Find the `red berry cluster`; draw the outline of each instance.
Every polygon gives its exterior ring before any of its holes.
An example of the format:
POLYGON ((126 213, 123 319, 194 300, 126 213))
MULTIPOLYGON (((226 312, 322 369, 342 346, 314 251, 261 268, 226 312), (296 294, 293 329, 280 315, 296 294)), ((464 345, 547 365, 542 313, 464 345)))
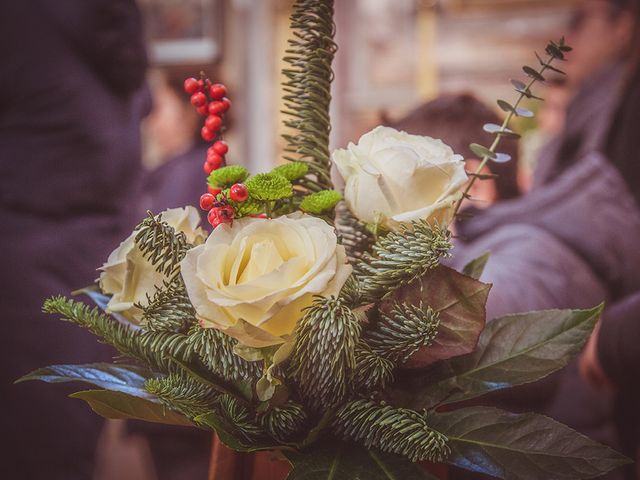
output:
MULTIPOLYGON (((189 78, 184 81, 184 91, 191 95, 191 103, 201 115, 206 117, 200 134, 204 140, 214 144, 207 150, 207 157, 203 167, 205 174, 208 175, 225 164, 225 156, 229 149, 227 143, 221 139, 221 132, 223 124, 223 116, 231 106, 231 102, 226 96, 227 92, 225 86, 221 84, 214 84, 203 75, 202 79, 189 78)), ((232 223, 236 211, 228 202, 226 195, 219 189, 208 186, 208 193, 203 194, 200 199, 200 207, 208 212, 208 221, 214 228, 223 223, 232 223)), ((248 197, 247 188, 242 184, 234 184, 229 191, 229 198, 238 203, 246 201, 248 197)))

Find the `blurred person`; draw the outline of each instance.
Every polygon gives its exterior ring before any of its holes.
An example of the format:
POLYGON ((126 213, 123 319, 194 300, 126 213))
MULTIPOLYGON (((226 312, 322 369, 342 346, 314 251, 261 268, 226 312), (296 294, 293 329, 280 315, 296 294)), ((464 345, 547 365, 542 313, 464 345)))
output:
POLYGON ((567 55, 569 61, 560 67, 566 70, 570 89, 576 91, 566 111, 566 117, 562 131, 540 151, 533 179, 533 188, 553 181, 566 169, 592 151, 601 151, 628 71, 627 65, 636 48, 635 43, 639 28, 637 0, 588 0, 579 3, 570 26, 567 42, 574 50, 567 55))
MULTIPOLYGON (((480 162, 468 146, 472 143, 490 144, 494 137, 481 128, 486 123, 503 124, 498 114, 472 95, 467 93, 462 94, 446 94, 422 105, 395 122, 390 122, 389 126, 408 133, 438 138, 451 147, 456 154, 460 154, 465 158, 467 171, 475 172, 480 162)), ((481 173, 495 175, 495 177, 473 185, 471 192, 472 201, 465 208, 483 209, 498 201, 502 201, 514 198, 520 195, 517 179, 517 145, 513 140, 503 139, 499 150, 512 156, 512 162, 502 163, 490 162, 481 173)))
POLYGON ((141 166, 140 122, 149 104, 144 87, 146 60, 139 10, 133 0, 24 0, 0 2, 0 215, 3 233, 0 239, 0 285, 4 344, 1 355, 2 421, 1 477, 8 479, 86 480, 92 476, 95 444, 103 420, 82 403, 64 396, 83 387, 47 386, 34 382, 12 385, 17 378, 43 365, 66 363, 86 363, 109 359, 116 352, 99 342, 88 332, 41 313, 40 308, 45 297, 69 292, 94 282, 98 267, 145 213, 138 208, 141 166))

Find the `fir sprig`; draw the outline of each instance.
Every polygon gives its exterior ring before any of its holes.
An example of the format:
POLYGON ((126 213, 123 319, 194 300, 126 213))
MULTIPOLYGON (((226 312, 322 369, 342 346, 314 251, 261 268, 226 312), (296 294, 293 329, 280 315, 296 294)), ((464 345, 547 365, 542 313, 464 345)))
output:
POLYGON ((330 173, 329 141, 330 125, 329 109, 331 98, 330 88, 333 77, 331 65, 337 47, 333 39, 335 28, 333 21, 333 0, 296 0, 290 20, 294 38, 289 40, 289 44, 284 61, 290 65, 281 71, 286 79, 283 85, 284 93, 283 98, 285 106, 283 112, 286 116, 285 126, 293 129, 294 133, 282 135, 287 143, 285 150, 288 154, 285 158, 291 161, 301 161, 308 164, 310 176, 301 182, 307 189, 313 192, 332 188, 330 173))
POLYGON ((361 330, 360 322, 356 314, 339 299, 334 297, 324 298, 318 297, 297 325, 295 347, 291 357, 291 374, 297 383, 304 398, 314 409, 326 408, 341 402, 348 393, 348 382, 350 373, 355 366, 355 349, 361 330))
POLYGON ((164 377, 154 378, 148 379, 145 383, 144 388, 150 393, 158 398, 166 407, 179 412, 191 419, 211 411, 213 404, 219 393, 211 387, 197 381, 188 375, 175 373, 164 377))
POLYGON ((357 266, 364 253, 369 251, 375 241, 375 237, 367 227, 354 216, 347 206, 345 202, 339 202, 336 207, 336 214, 335 225, 337 232, 342 244, 345 248, 349 260, 352 265, 357 266))
POLYGON ((375 448, 387 452, 402 455, 413 461, 443 461, 450 453, 446 436, 429 427, 424 415, 409 409, 397 408, 373 401, 361 399, 347 403, 339 410, 333 423, 334 431, 344 438, 361 442, 368 448, 375 448))
POLYGON ((308 417, 303 407, 299 404, 293 401, 289 401, 283 405, 272 408, 260 417, 262 426, 271 437, 278 441, 285 442, 290 441, 303 431, 308 419, 308 417))
POLYGON ((393 381, 395 364, 393 362, 373 351, 370 346, 361 341, 357 346, 355 351, 356 365, 354 369, 352 379, 355 391, 363 393, 383 392, 389 384, 393 381))
POLYGON ((256 421, 255 417, 243 403, 238 400, 235 396, 228 394, 222 394, 217 399, 215 408, 219 415, 221 420, 226 424, 229 429, 243 437, 250 444, 260 438, 265 436, 265 432, 256 421))
POLYGON ((450 233, 447 228, 430 225, 426 220, 421 220, 408 225, 403 225, 399 231, 392 232, 381 238, 372 246, 373 253, 365 253, 361 261, 356 264, 360 282, 360 293, 364 302, 377 302, 395 289, 410 283, 438 265, 441 259, 446 256, 451 248, 450 233))
POLYGON ((122 354, 137 360, 154 370, 165 373, 175 372, 176 366, 170 358, 176 358, 187 361, 191 355, 191 351, 187 342, 187 336, 179 333, 161 332, 149 332, 141 330, 134 330, 104 314, 97 308, 91 308, 83 303, 57 296, 46 300, 43 307, 45 313, 58 314, 67 320, 87 329, 114 347, 122 354))
POLYGON ((177 331, 182 332, 191 324, 195 322, 195 311, 191 303, 185 288, 181 277, 177 276, 170 282, 165 281, 163 285, 157 289, 151 297, 147 295, 147 306, 135 305, 143 310, 142 323, 148 331, 157 332, 173 332, 177 331))
POLYGON ((148 216, 136 228, 137 233, 135 237, 135 242, 145 258, 155 267, 157 271, 163 273, 169 277, 175 276, 179 269, 179 264, 186 254, 186 252, 193 246, 187 242, 186 235, 182 232, 178 232, 166 222, 161 220, 160 215, 154 216, 151 212, 147 212, 148 216))
POLYGON ((420 348, 429 345, 435 338, 440 321, 439 314, 429 307, 425 307, 421 301, 419 305, 400 303, 394 304, 389 314, 382 313, 375 325, 364 333, 363 339, 371 348, 373 352, 397 364, 403 363, 420 348))

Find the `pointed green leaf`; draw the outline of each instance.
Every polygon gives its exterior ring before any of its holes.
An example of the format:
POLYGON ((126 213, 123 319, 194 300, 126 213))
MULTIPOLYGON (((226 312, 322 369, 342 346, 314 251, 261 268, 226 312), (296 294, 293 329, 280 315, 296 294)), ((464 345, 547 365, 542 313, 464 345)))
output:
POLYGON ((531 67, 527 66, 524 66, 523 69, 526 75, 540 82, 544 82, 545 80, 544 76, 537 71, 531 67))
POLYGON ((479 280, 490 257, 490 252, 488 251, 483 254, 477 258, 468 263, 463 269, 464 274, 477 280, 479 280))
POLYGON ((197 423, 208 427, 216 433, 224 445, 234 450, 242 452, 250 452, 268 450, 273 450, 283 447, 271 440, 266 440, 262 442, 254 442, 250 445, 233 432, 233 427, 224 422, 214 411, 206 414, 198 416, 193 420, 197 423))
POLYGON ((558 69, 558 68, 551 65, 547 65, 547 69, 551 70, 557 73, 563 75, 567 75, 565 74, 567 73, 562 70, 558 69))
POLYGON ((549 418, 538 414, 514 414, 487 407, 471 407, 445 413, 434 413, 430 418, 433 427, 447 436, 452 450, 448 463, 473 471, 511 480, 561 480, 586 479, 599 476, 627 463, 627 459, 613 450, 596 442, 549 418))
POLYGON ((38 380, 50 383, 58 383, 76 381, 85 382, 108 390, 121 392, 138 397, 151 400, 155 398, 144 389, 144 381, 153 375, 147 370, 139 367, 104 363, 95 363, 93 364, 67 365, 53 365, 36 370, 20 378, 16 383, 32 380, 38 380))
POLYGON ((474 154, 475 154, 481 159, 486 157, 489 158, 494 159, 496 158, 496 154, 486 147, 483 146, 479 144, 474 143, 470 145, 470 148, 474 154))
POLYGON ((600 316, 603 306, 588 310, 554 310, 511 315, 499 318, 490 322, 480 337, 477 348, 473 353, 438 364, 421 381, 424 387, 417 387, 419 380, 410 388, 411 408, 419 409, 432 407, 438 404, 449 404, 476 397, 489 392, 539 380, 563 367, 580 352, 600 316))
POLYGON ((428 365, 438 360, 466 354, 474 350, 485 324, 485 306, 491 285, 480 282, 445 266, 439 266, 417 281, 408 286, 396 290, 380 307, 382 312, 389 311, 395 302, 417 304, 421 301, 439 313, 440 323, 436 337, 431 345, 421 349, 410 358, 407 365, 413 367, 428 365))
POLYGON ((373 450, 368 450, 357 444, 351 444, 332 439, 313 445, 308 449, 302 452, 283 452, 294 467, 286 480, 437 480, 432 476, 419 466, 402 457, 373 450))
POLYGON ((125 419, 140 420, 150 422, 193 427, 193 423, 179 413, 172 411, 157 403, 120 392, 105 390, 87 390, 71 394, 70 397, 80 399, 86 401, 94 412, 106 418, 113 419, 125 419))

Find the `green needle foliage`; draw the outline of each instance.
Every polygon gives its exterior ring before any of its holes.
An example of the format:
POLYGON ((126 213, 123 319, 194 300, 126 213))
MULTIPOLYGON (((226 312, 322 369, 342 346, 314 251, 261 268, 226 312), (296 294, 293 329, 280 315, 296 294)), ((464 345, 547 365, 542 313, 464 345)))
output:
POLYGON ((361 442, 368 448, 375 448, 387 452, 402 455, 415 462, 425 460, 437 462, 443 461, 450 453, 445 436, 429 427, 424 416, 412 410, 401 408, 396 408, 368 400, 360 399, 348 403, 339 410, 333 423, 334 431, 344 438, 361 442))
POLYGON ((297 382, 303 397, 313 408, 319 410, 340 403, 348 393, 348 380, 351 372, 355 366, 355 349, 361 330, 357 315, 339 299, 334 297, 325 298, 319 297, 306 311, 304 316, 298 324, 296 336, 297 340, 291 358, 292 376, 297 382))
POLYGON ((155 216, 149 211, 148 216, 136 227, 137 233, 135 237, 135 243, 142 252, 144 257, 149 260, 156 270, 170 277, 175 275, 178 271, 180 262, 192 245, 187 242, 184 232, 176 232, 174 228, 164 221, 160 220, 160 216, 155 216))
POLYGON ((303 431, 308 419, 307 415, 302 406, 294 401, 289 401, 281 406, 270 409, 261 417, 261 423, 266 432, 273 438, 278 441, 285 442, 292 440, 303 431))
POLYGON ((374 352, 369 345, 361 341, 357 346, 355 351, 356 363, 352 379, 355 391, 363 393, 370 393, 378 391, 382 391, 393 381, 394 377, 393 373, 395 366, 393 362, 382 356, 374 352))
POLYGON ((212 405, 219 394, 214 389, 207 385, 201 383, 189 376, 184 374, 171 374, 165 377, 151 378, 146 381, 144 386, 145 390, 154 395, 168 408, 176 410, 191 419, 208 412, 212 410, 212 405))
POLYGON ((362 259, 365 252, 369 251, 375 241, 373 234, 367 229, 367 227, 356 218, 344 202, 340 202, 336 207, 336 213, 335 226, 342 244, 345 248, 350 263, 355 266, 359 264, 358 260, 362 259))
POLYGON ((233 349, 237 342, 236 340, 213 328, 204 328, 196 325, 192 327, 187 340, 188 345, 196 354, 204 365, 212 372, 221 378, 227 381, 234 381, 260 377, 262 373, 262 366, 260 362, 250 362, 235 354, 233 349))
POLYGON ((375 353, 397 364, 402 364, 419 349, 432 343, 436 335, 440 321, 438 313, 433 311, 430 307, 426 307, 420 302, 418 306, 407 304, 394 304, 389 315, 382 314, 375 325, 364 333, 363 338, 375 353))
POLYGON ((177 333, 161 332, 148 332, 141 330, 134 330, 120 323, 103 313, 97 308, 91 308, 83 303, 67 299, 61 296, 46 299, 43 308, 44 313, 60 314, 64 319, 87 329, 114 347, 122 354, 137 360, 154 370, 164 373, 169 373, 175 370, 175 365, 171 358, 186 360, 190 357, 190 350, 186 340, 188 336, 177 333))
POLYGON ((217 411, 221 419, 231 431, 241 435, 245 440, 251 443, 264 436, 264 432, 261 427, 257 424, 249 409, 235 397, 229 394, 223 394, 218 397, 215 410, 217 411))
POLYGON ((171 282, 165 282, 161 288, 157 289, 153 296, 148 298, 148 306, 136 305, 143 310, 143 319, 142 323, 147 330, 153 332, 182 332, 191 324, 195 322, 195 312, 187 294, 182 280, 180 276, 176 276, 171 282))
POLYGON ((397 288, 410 283, 438 265, 442 257, 448 254, 451 248, 450 233, 446 228, 431 225, 426 221, 413 222, 410 226, 403 226, 401 230, 396 232, 391 232, 384 237, 380 237, 374 245, 372 254, 365 254, 362 261, 358 263, 358 269, 360 273, 360 290, 364 301, 375 303, 397 288))
POLYGON ((330 173, 329 141, 330 125, 329 109, 331 98, 330 88, 333 77, 331 65, 337 47, 333 39, 335 28, 333 21, 333 0, 296 0, 290 20, 294 38, 290 40, 284 61, 290 65, 281 72, 286 79, 283 85, 285 107, 283 111, 287 118, 284 122, 285 126, 292 128, 294 132, 283 136, 287 143, 285 150, 288 154, 285 158, 291 161, 301 161, 308 164, 311 176, 301 183, 312 192, 333 188, 330 173))

